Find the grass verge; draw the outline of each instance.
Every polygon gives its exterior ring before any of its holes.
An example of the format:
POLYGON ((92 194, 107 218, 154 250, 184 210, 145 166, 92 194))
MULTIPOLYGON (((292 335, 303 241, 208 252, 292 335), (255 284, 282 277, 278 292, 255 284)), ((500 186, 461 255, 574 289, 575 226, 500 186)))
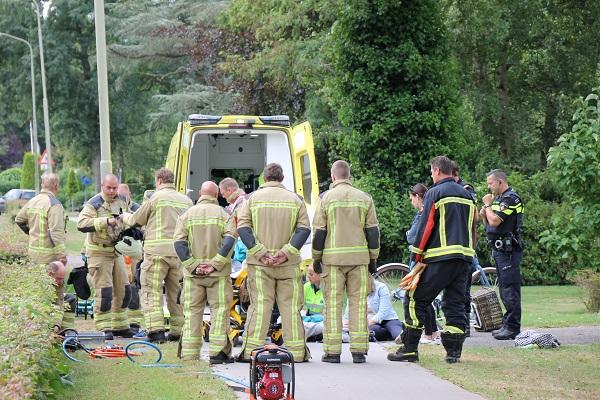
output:
MULTIPOLYGON (((208 400, 219 399, 227 400, 237 398, 222 380, 212 377, 210 366, 205 362, 201 361, 185 363, 182 368, 144 368, 134 364, 126 359, 105 359, 103 360, 91 360, 86 363, 70 363, 71 376, 74 386, 59 389, 57 398, 68 400, 90 399, 99 400, 128 400, 151 399, 155 400, 180 399, 204 399, 208 400)), ((176 344, 168 343, 159 346, 163 352, 163 363, 177 363, 181 362, 176 357, 176 344)))
POLYGON ((420 364, 434 372, 437 376, 450 381, 472 392, 478 393, 489 399, 600 399, 600 382, 598 368, 600 364, 600 343, 588 345, 566 345, 556 349, 548 350, 534 349, 470 347, 464 350, 461 363, 449 366, 443 359, 445 353, 442 346, 428 346, 424 350, 420 345, 420 364))
MULTIPOLYGON (((584 294, 583 289, 573 285, 566 286, 532 286, 522 287, 522 325, 524 329, 529 328, 543 328, 558 327, 581 326, 600 325, 600 314, 596 313, 592 313, 587 310, 584 303, 584 294)), ((403 313, 401 301, 396 301, 393 305, 398 314, 399 318, 403 319, 403 313)))

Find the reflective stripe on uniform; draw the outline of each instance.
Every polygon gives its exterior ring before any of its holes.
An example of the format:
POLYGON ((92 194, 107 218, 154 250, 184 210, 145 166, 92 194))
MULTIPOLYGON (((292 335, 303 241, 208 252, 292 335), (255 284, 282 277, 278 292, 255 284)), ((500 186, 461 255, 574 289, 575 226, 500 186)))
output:
POLYGON ((424 253, 423 259, 425 260, 429 258, 435 257, 452 254, 459 254, 471 257, 475 256, 475 250, 471 248, 458 245, 450 245, 452 246, 439 247, 435 248, 427 249, 424 253))

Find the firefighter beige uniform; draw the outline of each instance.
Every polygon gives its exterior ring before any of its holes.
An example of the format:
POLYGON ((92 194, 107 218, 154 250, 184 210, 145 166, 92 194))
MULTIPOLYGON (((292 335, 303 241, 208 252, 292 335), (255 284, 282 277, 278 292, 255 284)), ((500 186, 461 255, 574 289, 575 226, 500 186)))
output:
POLYGON ((313 220, 313 259, 323 261, 323 290, 325 303, 323 344, 325 354, 336 355, 341 354, 342 332, 342 318, 344 295, 347 294, 349 305, 349 331, 351 342, 350 348, 351 352, 367 354, 368 346, 367 310, 367 296, 372 287, 368 269, 369 261, 377 259, 379 252, 379 229, 373 201, 369 195, 353 187, 349 180, 336 180, 327 191, 320 196, 313 220))
POLYGON ((307 360, 310 356, 306 343, 302 319, 300 313, 304 300, 300 265, 300 249, 310 234, 310 224, 304 201, 296 194, 287 190, 280 182, 266 182, 244 202, 238 212, 238 232, 247 249, 248 278, 248 287, 251 303, 248 312, 243 348, 239 356, 240 359, 248 359, 250 351, 263 345, 268 332, 273 306, 276 301, 282 319, 283 339, 287 348, 298 362, 307 360), (268 253, 274 255, 282 249, 288 258, 283 264, 276 266, 265 266, 259 260, 268 253))
MULTIPOLYGON (((16 216, 15 222, 23 231, 29 235, 28 254, 31 261, 43 265, 45 274, 45 268, 48 263, 58 260, 65 256, 66 225, 63 206, 51 191, 43 190, 40 193, 26 203, 16 216)), ((56 292, 56 318, 53 325, 62 326, 63 310, 64 284, 60 285, 54 284, 56 292)))
POLYGON ((199 359, 203 336, 203 317, 205 305, 209 302, 211 317, 209 356, 214 357, 222 352, 229 357, 232 347, 228 335, 230 323, 229 316, 229 306, 232 300, 231 269, 230 253, 235 242, 234 235, 234 228, 228 215, 223 208, 219 206, 216 198, 209 196, 201 196, 197 204, 182 215, 177 222, 174 238, 176 251, 183 264, 184 285, 183 294, 185 321, 183 331, 181 358, 189 360, 199 359), (200 263, 211 263, 216 270, 208 275, 196 275, 195 270, 200 263))
POLYGON ((96 329, 100 331, 117 331, 129 329, 129 323, 126 309, 129 303, 131 293, 123 256, 115 252, 113 241, 117 238, 113 234, 109 234, 108 219, 127 211, 127 204, 125 198, 118 196, 112 199, 107 198, 103 193, 99 193, 88 201, 80 213, 77 228, 82 232, 87 233, 85 245, 88 262, 89 274, 92 278, 92 285, 94 289, 94 318, 96 329))
POLYGON ((177 293, 179 289, 179 282, 182 277, 182 269, 180 260, 175 252, 173 245, 173 237, 177 220, 192 204, 191 199, 185 195, 176 191, 173 184, 164 184, 159 186, 150 199, 146 201, 132 214, 124 215, 124 221, 125 225, 144 227, 144 259, 141 266, 141 299, 145 326, 149 333, 165 330, 164 317, 162 305, 163 281, 166 289, 166 301, 170 316, 170 331, 172 335, 181 335, 183 324, 183 307, 177 303, 177 293))

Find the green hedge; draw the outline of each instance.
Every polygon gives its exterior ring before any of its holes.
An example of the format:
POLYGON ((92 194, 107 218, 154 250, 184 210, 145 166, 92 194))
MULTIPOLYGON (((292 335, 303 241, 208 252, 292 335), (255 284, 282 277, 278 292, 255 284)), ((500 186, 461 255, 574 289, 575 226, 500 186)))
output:
POLYGON ((58 372, 66 372, 62 356, 52 337, 50 327, 53 309, 52 304, 55 294, 51 278, 47 276, 44 265, 33 265, 27 261, 27 238, 6 216, 0 216, 0 399, 47 399, 53 391, 53 386, 59 383, 58 372))
POLYGON ((52 301, 55 294, 51 280, 46 273, 43 265, 17 264, 0 264, 0 398, 17 400, 34 398, 39 399, 49 399, 59 383, 59 372, 66 372, 58 349, 49 328, 53 312, 52 301))

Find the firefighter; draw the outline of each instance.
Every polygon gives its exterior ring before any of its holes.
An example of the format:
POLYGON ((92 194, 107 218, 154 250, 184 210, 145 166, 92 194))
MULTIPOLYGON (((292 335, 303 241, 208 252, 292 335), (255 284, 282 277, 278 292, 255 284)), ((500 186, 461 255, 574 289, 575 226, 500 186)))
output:
POLYGON ((506 173, 501 170, 493 170, 487 176, 487 186, 491 193, 484 196, 483 201, 484 205, 481 211, 483 221, 486 226, 486 233, 488 242, 492 248, 492 254, 497 266, 500 296, 507 312, 503 316, 501 328, 492 332, 494 338, 500 340, 514 339, 520 331, 521 319, 521 288, 520 266, 523 250, 520 235, 523 216, 523 203, 520 197, 508 184, 506 173))
POLYGON ((477 216, 471 195, 460 185, 452 177, 453 161, 444 156, 437 156, 430 161, 431 175, 434 183, 425 194, 422 216, 417 227, 415 242, 409 249, 415 254, 416 265, 404 280, 407 289, 404 302, 405 328, 401 336, 403 344, 396 352, 388 355, 388 360, 414 362, 418 361, 418 348, 423 326, 423 322, 427 315, 427 307, 443 289, 442 309, 446 318, 446 324, 441 334, 442 342, 447 354, 445 359, 449 363, 459 362, 468 322, 464 308, 468 274, 474 254, 475 238, 477 216))
MULTIPOLYGON (((211 364, 232 363, 233 359, 231 355, 232 346, 228 334, 230 324, 229 315, 229 305, 232 301, 231 268, 230 254, 235 242, 233 225, 229 216, 217 202, 218 188, 214 182, 208 181, 201 185, 199 201, 178 219, 174 236, 174 247, 183 264, 184 287, 183 294, 185 320, 180 357, 184 360, 199 360, 203 337, 203 316, 206 303, 208 301, 211 313, 209 359, 211 364)), ((156 192, 153 199, 161 192, 156 192)))
MULTIPOLYGON (((45 173, 41 179, 41 192, 26 203, 16 216, 15 222, 23 232, 29 235, 28 254, 31 261, 37 264, 43 264, 44 268, 53 261, 60 261, 66 266, 67 258, 65 253, 66 223, 63 206, 56 196, 59 189, 59 178, 57 174, 45 173)), ((62 279, 54 283, 57 298, 55 302, 56 312, 56 319, 54 323, 54 329, 58 331, 62 328, 64 287, 64 283, 62 279)))
POLYGON ((277 302, 282 320, 283 337, 286 347, 292 354, 296 362, 306 361, 310 356, 305 340, 305 335, 300 311, 303 305, 303 289, 300 251, 310 234, 310 223, 303 199, 296 194, 286 189, 282 183, 284 178, 282 166, 273 162, 264 168, 265 183, 246 199, 238 213, 238 234, 247 248, 248 286, 251 304, 248 311, 243 347, 238 357, 239 361, 248 362, 251 350, 263 346, 269 329, 273 307, 277 302))
POLYGON ((128 211, 126 199, 117 195, 118 179, 114 174, 107 174, 104 178, 101 185, 101 192, 88 200, 80 213, 77 225, 78 230, 87 234, 85 245, 87 261, 94 291, 94 320, 96 329, 106 333, 109 338, 111 333, 116 336, 131 337, 136 333, 130 328, 126 310, 130 300, 131 292, 123 256, 115 252, 114 245, 123 226, 121 219, 122 213, 128 211))
POLYGON ((365 363, 368 349, 369 334, 367 324, 367 295, 372 289, 372 282, 369 273, 376 271, 376 263, 379 253, 379 238, 380 234, 374 204, 370 195, 353 187, 350 178, 350 166, 346 161, 338 160, 331 166, 331 178, 333 182, 329 190, 321 194, 313 220, 313 239, 312 252, 315 271, 323 275, 325 308, 324 312, 325 322, 323 338, 324 354, 321 361, 331 363, 340 363, 342 337, 342 308, 345 294, 348 298, 349 308, 349 317, 350 349, 354 363, 365 363))
POLYGON ((148 341, 162 343, 166 341, 164 319, 162 303, 163 281, 166 291, 166 304, 170 314, 170 331, 168 337, 168 341, 179 341, 183 325, 183 308, 177 301, 177 295, 179 288, 179 282, 183 277, 181 264, 173 246, 173 237, 177 220, 192 204, 191 198, 175 190, 173 172, 166 168, 161 168, 155 172, 155 181, 156 191, 134 214, 124 214, 123 221, 127 226, 144 227, 144 255, 141 267, 141 300, 148 341))

